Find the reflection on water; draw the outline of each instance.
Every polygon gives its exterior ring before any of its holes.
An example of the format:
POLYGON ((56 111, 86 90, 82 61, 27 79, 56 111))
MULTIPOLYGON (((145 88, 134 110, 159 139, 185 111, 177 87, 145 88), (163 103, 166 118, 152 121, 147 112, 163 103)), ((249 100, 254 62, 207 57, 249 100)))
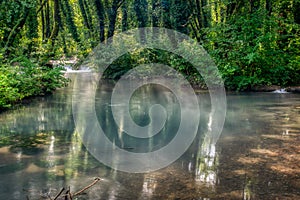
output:
MULTIPOLYGON (((149 116, 150 114, 151 107, 156 104, 162 105, 167 115, 165 119, 158 115, 152 118, 157 121, 160 117, 162 121, 166 120, 161 129, 157 132, 150 127, 147 131, 149 136, 146 138, 139 138, 130 136, 124 128, 124 124, 129 116, 122 114, 123 110, 125 110, 125 103, 111 104, 111 91, 106 91, 100 86, 96 95, 96 108, 100 125, 108 138, 117 146, 128 151, 137 153, 152 152, 161 148, 168 144, 174 137, 178 130, 180 122, 180 114, 181 112, 178 101, 173 93, 164 87, 152 84, 138 88, 133 94, 130 100, 130 116, 135 123, 143 127, 147 126, 151 121, 149 116), (112 107, 117 111, 117 113, 112 113, 112 107), (157 134, 152 137, 153 132, 157 134), (119 119, 119 121, 115 120, 119 119)), ((127 89, 125 85, 122 92, 127 93, 127 89)), ((130 126, 129 130, 133 130, 135 128, 130 126)))
POLYGON ((208 132, 204 133, 204 138, 199 145, 199 149, 197 155, 196 177, 195 180, 200 183, 204 183, 211 187, 214 187, 217 181, 216 166, 218 166, 218 156, 216 150, 216 145, 217 139, 213 138, 216 136, 212 134, 212 112, 214 111, 211 111, 208 116, 207 131, 208 132))
MULTIPOLYGON (((0 121, 0 199, 26 199, 26 195, 31 199, 38 199, 48 194, 54 196, 62 187, 70 185, 73 192, 78 190, 90 184, 95 176, 104 179, 88 190, 82 199, 207 199, 264 199, 282 197, 278 199, 296 199, 300 196, 299 192, 300 166, 296 164, 300 161, 300 149, 290 145, 299 141, 300 125, 300 100, 299 95, 287 94, 256 94, 228 95, 228 108, 226 122, 221 138, 215 138, 211 133, 213 126, 209 101, 209 96, 205 94, 199 94, 201 110, 201 119, 197 137, 185 154, 173 164, 163 169, 151 173, 141 174, 132 174, 113 170, 103 165, 93 158, 82 144, 79 135, 74 130, 74 124, 72 114, 72 87, 57 91, 53 96, 36 98, 29 104, 1 114, 0 121), (281 162, 287 162, 288 166, 283 166, 281 162)), ((151 148, 159 148, 172 139, 172 135, 166 136, 166 140, 154 139, 147 141, 134 141, 124 136, 122 125, 118 127, 109 120, 111 116, 109 107, 123 105, 112 105, 103 99, 97 99, 100 112, 98 118, 104 126, 114 132, 110 137, 119 146, 128 147, 127 151, 147 151, 151 148), (133 145, 136 149, 131 149, 133 145)), ((147 113, 147 102, 156 100, 148 97, 146 92, 151 92, 151 88, 147 87, 140 90, 138 95, 132 97, 133 118, 140 124, 147 124, 149 120, 147 113)), ((177 104, 172 94, 167 91, 162 91, 167 110, 176 115, 177 104)), ((111 82, 103 83, 99 92, 110 94, 111 82)), ((178 118, 169 118, 176 125, 178 118)), ((173 128, 171 123, 169 129, 173 128)))

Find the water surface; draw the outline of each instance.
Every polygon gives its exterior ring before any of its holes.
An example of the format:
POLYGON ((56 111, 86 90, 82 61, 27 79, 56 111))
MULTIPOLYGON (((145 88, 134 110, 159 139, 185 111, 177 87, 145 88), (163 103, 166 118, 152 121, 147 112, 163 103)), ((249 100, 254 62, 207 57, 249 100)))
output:
MULTIPOLYGON (((300 193, 300 127, 300 96, 295 94, 254 93, 244 94, 231 94, 227 96, 228 105, 225 125, 221 136, 216 144, 211 143, 211 138, 209 134, 211 113, 208 94, 198 94, 201 110, 201 120, 196 138, 186 153, 175 162, 167 167, 154 172, 139 174, 116 171, 100 163, 87 151, 75 129, 72 111, 72 85, 67 88, 61 89, 51 96, 35 98, 28 104, 0 114, 0 199, 39 199, 48 194, 53 197, 61 188, 70 186, 72 192, 77 191, 91 183, 96 176, 103 179, 87 191, 80 199, 212 199, 300 199, 300 193)), ((120 137, 120 130, 111 118, 110 106, 123 106, 109 104, 108 99, 113 86, 112 82, 102 82, 97 94, 103 94, 97 97, 97 114, 100 124, 105 127, 109 137, 118 147, 122 147, 129 151, 140 152, 154 151, 169 143, 172 139, 178 127, 178 102, 170 91, 154 86, 146 87, 139 89, 131 101, 132 118, 140 125, 145 125, 149 123, 148 107, 151 103, 158 102, 165 105, 169 118, 163 133, 158 137, 151 140, 134 140, 128 136, 120 137), (154 98, 153 92, 163 93, 154 98)))

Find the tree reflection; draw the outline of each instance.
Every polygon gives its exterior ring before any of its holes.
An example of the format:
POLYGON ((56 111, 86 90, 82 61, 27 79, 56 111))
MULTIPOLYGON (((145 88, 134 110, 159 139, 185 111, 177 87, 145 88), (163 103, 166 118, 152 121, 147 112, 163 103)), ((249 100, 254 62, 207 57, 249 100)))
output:
POLYGON ((217 136, 213 134, 212 129, 213 131, 212 124, 212 115, 213 111, 211 111, 209 115, 207 126, 207 131, 204 135, 204 139, 199 144, 199 148, 197 154, 197 158, 195 174, 195 180, 198 182, 203 183, 209 186, 214 187, 217 182, 217 175, 218 157, 218 153, 216 152, 216 148, 217 136))

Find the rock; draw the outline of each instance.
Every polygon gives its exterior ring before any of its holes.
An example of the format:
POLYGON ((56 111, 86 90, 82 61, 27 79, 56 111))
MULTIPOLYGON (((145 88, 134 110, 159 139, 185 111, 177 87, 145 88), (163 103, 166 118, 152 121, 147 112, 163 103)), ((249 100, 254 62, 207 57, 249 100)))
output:
POLYGON ((300 93, 300 86, 295 86, 293 87, 289 87, 285 90, 288 92, 296 93, 300 93))

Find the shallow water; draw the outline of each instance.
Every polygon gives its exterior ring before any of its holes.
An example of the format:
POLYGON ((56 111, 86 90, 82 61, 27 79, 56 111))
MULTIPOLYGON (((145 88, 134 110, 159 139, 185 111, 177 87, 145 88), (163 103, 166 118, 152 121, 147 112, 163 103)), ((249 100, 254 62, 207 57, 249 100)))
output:
MULTIPOLYGON (((95 177, 100 177, 101 181, 89 189, 78 199, 256 199, 300 199, 300 133, 300 95, 292 94, 257 93, 241 94, 228 94, 227 99, 227 116, 222 134, 216 145, 211 143, 208 135, 210 110, 209 98, 207 94, 198 94, 201 110, 201 116, 200 125, 195 140, 189 148, 177 161, 165 168, 149 173, 128 173, 114 170, 100 163, 88 152, 82 143, 80 135, 75 129, 72 111, 72 86, 59 90, 51 96, 35 98, 28 104, 0 114, 0 199, 41 199, 48 194, 53 197, 59 192, 61 188, 70 186, 71 191, 75 192, 92 183, 95 177)), ((154 151, 169 143, 175 135, 169 134, 155 138, 150 142, 139 140, 133 140, 126 136, 119 138, 119 129, 111 119, 110 109, 114 106, 123 106, 118 104, 112 105, 107 100, 110 96, 112 82, 103 82, 96 96, 96 107, 98 120, 108 133, 108 137, 119 147, 124 147, 127 151, 140 152, 154 151)), ((139 90, 132 99, 132 117, 139 125, 145 125, 149 123, 147 112, 150 103, 157 102, 164 104, 169 115, 168 122, 164 131, 172 133, 177 130, 178 120, 178 103, 170 91, 150 86, 139 90), (165 94, 152 99, 153 95, 147 96, 147 92, 153 93, 154 89, 165 94)))

